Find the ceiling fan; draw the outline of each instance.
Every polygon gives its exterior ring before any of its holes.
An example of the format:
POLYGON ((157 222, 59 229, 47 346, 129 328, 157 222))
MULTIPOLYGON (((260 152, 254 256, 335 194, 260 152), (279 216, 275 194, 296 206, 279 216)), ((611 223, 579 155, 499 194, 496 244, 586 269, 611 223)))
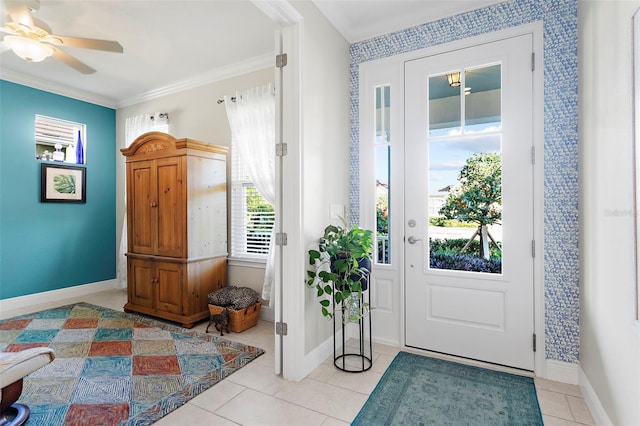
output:
POLYGON ((71 47, 100 50, 110 52, 123 53, 123 48, 118 42, 114 41, 64 36, 53 34, 51 28, 44 22, 32 16, 32 12, 38 10, 40 6, 39 0, 3 0, 11 20, 4 27, 0 27, 0 31, 9 34, 4 36, 4 44, 13 50, 16 55, 29 62, 39 62, 50 56, 84 74, 91 74, 97 71, 58 47, 71 47))

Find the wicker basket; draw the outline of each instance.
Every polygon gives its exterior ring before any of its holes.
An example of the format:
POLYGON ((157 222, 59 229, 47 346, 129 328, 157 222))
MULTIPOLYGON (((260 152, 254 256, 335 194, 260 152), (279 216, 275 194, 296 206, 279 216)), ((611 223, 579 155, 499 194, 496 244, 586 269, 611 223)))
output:
MULTIPOLYGON (((256 325, 258 320, 262 303, 259 302, 244 309, 238 310, 229 309, 229 331, 239 333, 248 329, 256 325)), ((210 304, 208 306, 211 315, 219 314, 226 308, 210 304)))

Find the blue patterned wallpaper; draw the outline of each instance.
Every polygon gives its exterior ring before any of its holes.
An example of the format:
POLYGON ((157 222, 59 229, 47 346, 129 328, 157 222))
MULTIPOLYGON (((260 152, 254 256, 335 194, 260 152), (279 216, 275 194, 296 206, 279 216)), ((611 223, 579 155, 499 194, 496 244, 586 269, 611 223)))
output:
POLYGON ((359 81, 358 68, 361 63, 541 20, 544 25, 544 199, 545 340, 547 359, 577 363, 579 356, 578 205, 578 90, 577 67, 577 0, 513 0, 486 8, 450 17, 352 44, 350 48, 350 117, 351 123, 350 146, 350 219, 357 224, 359 220, 358 93, 359 81))

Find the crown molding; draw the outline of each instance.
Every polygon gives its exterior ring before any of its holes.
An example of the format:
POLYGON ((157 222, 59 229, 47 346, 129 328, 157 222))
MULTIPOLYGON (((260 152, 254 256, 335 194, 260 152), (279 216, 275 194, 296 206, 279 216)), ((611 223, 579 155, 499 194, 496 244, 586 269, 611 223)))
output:
POLYGON ((266 15, 275 22, 282 26, 294 25, 302 21, 303 19, 302 15, 286 0, 251 0, 252 3, 266 15))
POLYGON ((70 87, 31 77, 6 69, 0 70, 0 79, 56 94, 114 109, 126 107, 171 94, 176 93, 240 75, 266 68, 275 65, 275 53, 270 53, 206 72, 176 83, 128 98, 119 101, 103 97, 95 94, 70 87))
POLYGON ((271 66, 275 68, 275 53, 269 53, 227 66, 218 68, 195 76, 179 82, 119 101, 116 106, 121 108, 137 104, 171 94, 180 92, 233 77, 266 68, 271 66))
POLYGON ((116 100, 103 97, 92 93, 67 86, 36 78, 30 77, 22 73, 18 73, 7 69, 0 70, 0 79, 59 95, 98 105, 113 109, 116 109, 116 100))

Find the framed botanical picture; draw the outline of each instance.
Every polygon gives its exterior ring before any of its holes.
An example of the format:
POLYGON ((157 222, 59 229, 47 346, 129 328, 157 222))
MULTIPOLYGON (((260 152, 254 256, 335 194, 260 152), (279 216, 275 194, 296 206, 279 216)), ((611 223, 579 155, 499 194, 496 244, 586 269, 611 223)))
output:
POLYGON ((41 202, 86 203, 86 169, 82 167, 48 163, 43 162, 41 165, 41 202))

